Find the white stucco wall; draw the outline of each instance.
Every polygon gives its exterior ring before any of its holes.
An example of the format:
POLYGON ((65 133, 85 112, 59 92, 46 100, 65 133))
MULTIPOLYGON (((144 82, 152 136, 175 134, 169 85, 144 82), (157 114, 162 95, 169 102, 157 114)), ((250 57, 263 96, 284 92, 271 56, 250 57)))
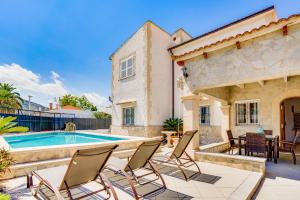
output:
POLYGON ((150 24, 150 48, 149 46, 150 54, 150 63, 149 70, 150 74, 149 78, 150 86, 150 96, 149 109, 150 113, 149 120, 149 125, 161 126, 166 119, 171 117, 172 107, 172 77, 171 58, 167 50, 171 39, 171 36, 153 24, 150 24))
MULTIPOLYGON (((181 97, 184 96, 191 94, 190 90, 189 89, 186 84, 185 79, 182 75, 182 73, 181 66, 177 65, 177 61, 174 61, 174 109, 174 116, 177 118, 182 118, 183 116, 183 106, 182 102, 181 97)), ((179 44, 188 40, 192 37, 186 33, 183 29, 179 29, 173 34, 172 35, 170 43, 170 46, 173 46, 179 44), (177 37, 175 41, 174 42, 173 37, 177 37)))
POLYGON ((113 100, 112 111, 112 126, 122 126, 122 109, 120 105, 117 105, 119 102, 130 99, 136 99, 135 114, 135 125, 141 126, 146 125, 146 98, 146 80, 145 76, 146 72, 146 64, 147 60, 146 53, 147 44, 146 39, 146 30, 144 25, 113 55, 112 60, 112 71, 113 75, 112 80, 112 96, 113 100), (135 55, 135 76, 131 77, 121 80, 119 80, 119 66, 120 60, 131 55, 135 55))

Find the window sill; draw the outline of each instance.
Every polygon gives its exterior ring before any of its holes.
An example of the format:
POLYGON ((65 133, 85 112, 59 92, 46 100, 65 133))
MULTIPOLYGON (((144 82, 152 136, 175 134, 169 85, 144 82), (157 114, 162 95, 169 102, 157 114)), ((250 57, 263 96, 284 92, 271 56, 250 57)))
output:
POLYGON ((122 127, 135 127, 134 123, 133 125, 122 125, 122 127))
POLYGON ((206 123, 200 123, 200 125, 209 126, 212 124, 206 123))
POLYGON ((117 81, 121 81, 126 80, 132 78, 136 77, 135 76, 135 74, 133 74, 133 75, 122 78, 118 78, 120 79, 117 81))
POLYGON ((236 124, 235 126, 239 127, 242 126, 259 126, 261 124, 236 124))

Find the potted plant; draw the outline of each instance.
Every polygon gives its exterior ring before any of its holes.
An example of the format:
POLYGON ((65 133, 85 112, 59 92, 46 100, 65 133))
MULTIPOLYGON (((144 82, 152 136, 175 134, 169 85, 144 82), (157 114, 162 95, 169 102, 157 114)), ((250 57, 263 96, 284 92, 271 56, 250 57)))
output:
MULTIPOLYGON (((13 133, 27 132, 28 131, 28 127, 16 126, 17 124, 16 122, 12 122, 17 118, 15 117, 10 116, 8 117, 0 117, 0 134, 13 133)), ((4 149, 0 149, 0 176, 5 173, 6 173, 10 166, 14 163, 13 159, 8 150, 4 149)), ((10 199, 8 195, 2 194, 0 193, 0 197, 4 199, 10 199)), ((2 189, 0 187, 0 192, 1 192, 2 189)))
POLYGON ((183 131, 183 120, 179 118, 170 118, 166 120, 163 125, 163 130, 168 131, 176 131, 177 133, 178 134, 183 131))
POLYGON ((173 147, 173 141, 172 136, 176 135, 176 133, 178 137, 181 132, 182 132, 183 128, 183 123, 182 119, 178 118, 169 118, 164 122, 163 127, 162 134, 165 134, 167 137, 168 144, 166 145, 169 147, 173 147))

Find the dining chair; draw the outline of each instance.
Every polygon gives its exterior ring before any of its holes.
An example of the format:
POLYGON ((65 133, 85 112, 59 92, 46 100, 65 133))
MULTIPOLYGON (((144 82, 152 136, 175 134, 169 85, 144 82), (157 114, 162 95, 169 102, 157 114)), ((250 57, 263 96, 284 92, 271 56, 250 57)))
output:
POLYGON ((291 153, 293 158, 293 162, 296 166, 296 158, 295 151, 298 137, 299 139, 300 137, 300 131, 297 131, 297 132, 292 142, 284 140, 279 141, 279 145, 278 152, 280 152, 291 153))
POLYGON ((227 130, 227 135, 230 146, 229 153, 231 152, 231 154, 233 154, 233 150, 234 148, 238 148, 238 143, 234 142, 237 140, 238 140, 238 138, 234 138, 231 130, 227 130))
POLYGON ((251 154, 252 156, 254 152, 255 153, 259 154, 260 153, 264 154, 264 157, 267 157, 268 154, 265 153, 268 153, 268 148, 266 144, 266 138, 265 134, 250 133, 246 133, 246 152, 248 156, 249 156, 251 152, 251 154))

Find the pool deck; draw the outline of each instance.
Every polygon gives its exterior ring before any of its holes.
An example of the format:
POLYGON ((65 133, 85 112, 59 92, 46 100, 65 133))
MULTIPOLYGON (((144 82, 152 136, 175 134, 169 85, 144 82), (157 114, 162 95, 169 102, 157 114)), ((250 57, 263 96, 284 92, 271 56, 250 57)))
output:
MULTIPOLYGON (((247 199, 250 192, 254 186, 261 178, 262 174, 254 172, 232 168, 230 167, 222 166, 209 163, 197 162, 202 171, 201 175, 187 182, 180 178, 163 174, 168 189, 160 192, 148 199, 194 199, 203 200, 242 199, 247 199)), ((35 199, 26 187, 26 177, 20 177, 14 179, 8 180, 2 183, 6 188, 6 191, 11 194, 13 198, 31 200, 35 199)), ((115 187, 120 200, 124 199, 128 200, 133 199, 127 192, 127 188, 121 187, 118 186, 118 182, 117 181, 113 183, 117 186, 115 187)), ((86 191, 90 191, 96 189, 96 184, 91 183, 78 189, 74 189, 73 192, 79 195, 83 195, 86 191)), ((52 199, 53 195, 48 189, 43 189, 43 193, 46 194, 48 198, 52 199)), ((89 198, 92 199, 100 199, 99 194, 89 198)), ((110 177, 109 173, 105 172, 105 173, 110 177)), ((191 171, 196 169, 190 168, 191 171)), ((100 195, 104 195, 102 192, 100 195)))

